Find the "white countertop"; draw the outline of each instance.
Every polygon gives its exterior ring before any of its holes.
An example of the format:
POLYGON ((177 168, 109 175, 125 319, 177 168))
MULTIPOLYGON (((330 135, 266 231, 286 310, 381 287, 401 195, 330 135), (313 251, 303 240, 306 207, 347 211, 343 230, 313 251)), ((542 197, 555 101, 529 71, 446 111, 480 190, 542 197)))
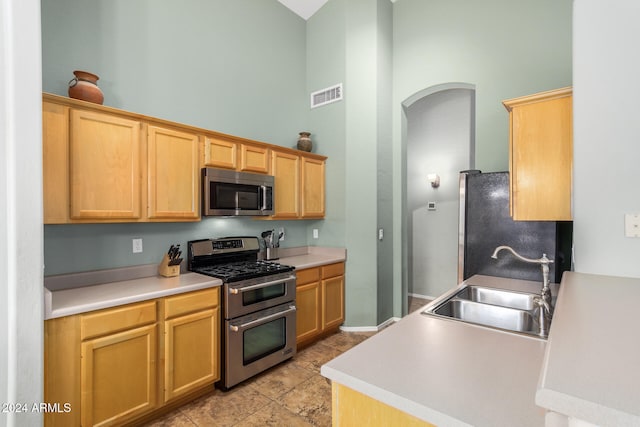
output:
MULTIPOLYGON (((44 293, 45 305, 44 320, 106 308, 208 288, 222 285, 222 280, 191 272, 184 272, 178 276, 169 278, 153 275, 158 267, 154 265, 145 265, 109 270, 104 270, 47 277, 44 282, 51 288, 45 287, 44 293), (128 280, 122 279, 130 276, 139 278, 128 280), (138 277, 148 273, 149 277, 138 277)), ((316 247, 282 249, 284 256, 277 261, 301 269, 346 261, 346 250, 342 248, 316 247)))
MULTIPOLYGON (((455 321, 423 315, 421 309, 407 316, 345 353, 322 366, 321 372, 325 377, 426 421, 441 426, 543 426, 545 422, 545 410, 535 404, 535 394, 547 342, 537 338, 514 334, 455 321)), ((475 276, 466 283, 525 290, 540 291, 540 283, 484 276, 475 276)))
POLYGON ((278 261, 279 263, 293 266, 297 269, 305 269, 333 263, 342 262, 346 261, 346 250, 343 248, 317 247, 307 247, 305 253, 289 256, 283 251, 283 255, 278 261))
POLYGON ((593 275, 567 272, 563 278, 548 343, 536 399, 537 404, 567 416, 601 426, 640 426, 640 325, 638 303, 640 299, 640 279, 593 275))
POLYGON ((182 293, 218 286, 222 284, 221 280, 195 273, 188 272, 175 277, 168 278, 160 276, 154 276, 142 278, 53 291, 45 288, 45 320, 60 317, 152 299, 182 293))

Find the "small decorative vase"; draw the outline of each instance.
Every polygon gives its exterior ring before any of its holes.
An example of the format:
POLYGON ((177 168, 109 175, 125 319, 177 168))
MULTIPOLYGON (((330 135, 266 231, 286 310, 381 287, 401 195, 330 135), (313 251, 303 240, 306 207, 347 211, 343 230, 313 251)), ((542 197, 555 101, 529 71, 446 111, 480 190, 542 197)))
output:
POLYGON ((77 70, 72 73, 76 76, 69 81, 69 88, 68 92, 70 97, 98 104, 103 104, 104 96, 101 90, 97 85, 98 76, 89 72, 77 70))
POLYGON ((299 135, 300 135, 297 142, 297 148, 302 151, 311 152, 312 148, 312 143, 309 132, 300 132, 299 135))

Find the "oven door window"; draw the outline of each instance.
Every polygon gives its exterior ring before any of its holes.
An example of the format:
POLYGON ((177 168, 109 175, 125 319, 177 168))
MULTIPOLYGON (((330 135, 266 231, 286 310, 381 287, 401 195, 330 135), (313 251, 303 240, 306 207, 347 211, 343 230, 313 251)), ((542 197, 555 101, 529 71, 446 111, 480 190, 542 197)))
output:
POLYGON ((281 317, 269 322, 248 329, 243 332, 243 365, 247 365, 268 355, 284 348, 286 344, 286 317, 281 317))
POLYGON ((261 191, 260 186, 215 182, 211 182, 210 191, 211 208, 216 209, 229 209, 256 210, 261 207, 261 191))
POLYGON ((242 296, 243 306, 249 306, 261 302, 266 301, 286 295, 286 282, 281 282, 276 284, 260 288, 250 290, 242 291, 242 296))

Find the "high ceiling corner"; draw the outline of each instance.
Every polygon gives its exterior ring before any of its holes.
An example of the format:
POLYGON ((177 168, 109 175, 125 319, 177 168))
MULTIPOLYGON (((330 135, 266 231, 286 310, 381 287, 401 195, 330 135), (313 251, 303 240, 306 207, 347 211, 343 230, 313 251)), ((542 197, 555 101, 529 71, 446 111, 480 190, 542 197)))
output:
POLYGON ((307 20, 323 6, 328 0, 277 0, 282 4, 304 19, 307 20))

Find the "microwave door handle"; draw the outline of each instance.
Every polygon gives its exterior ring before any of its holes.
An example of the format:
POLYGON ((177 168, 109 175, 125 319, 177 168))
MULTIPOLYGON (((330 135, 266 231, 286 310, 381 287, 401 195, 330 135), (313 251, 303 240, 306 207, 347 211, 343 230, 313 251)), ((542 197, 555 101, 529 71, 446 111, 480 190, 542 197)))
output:
POLYGON ((263 211, 267 209, 267 188, 265 185, 261 185, 260 188, 260 190, 262 194, 262 205, 260 209, 261 210, 263 211))
POLYGON ((276 313, 239 325, 232 325, 229 327, 231 331, 236 332, 258 324, 265 323, 273 319, 281 317, 291 312, 296 311, 296 305, 291 305, 288 309, 280 312, 276 313))

